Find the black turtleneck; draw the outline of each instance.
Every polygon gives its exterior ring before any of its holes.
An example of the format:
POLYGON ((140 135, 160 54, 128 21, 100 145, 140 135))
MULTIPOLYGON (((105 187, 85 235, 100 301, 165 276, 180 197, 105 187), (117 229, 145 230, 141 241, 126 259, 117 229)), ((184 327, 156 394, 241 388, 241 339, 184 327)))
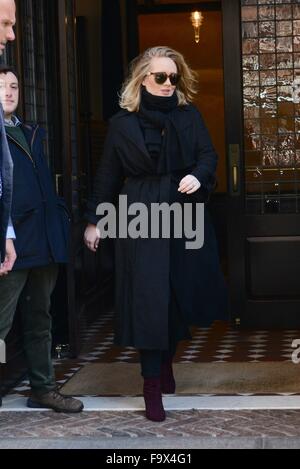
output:
POLYGON ((141 100, 140 109, 138 114, 139 120, 144 136, 147 149, 150 155, 153 159, 157 160, 160 154, 162 145, 163 133, 165 125, 165 116, 178 106, 178 98, 175 92, 171 97, 157 96, 153 95, 147 91, 143 85, 141 93, 141 100))
POLYGON ((146 146, 150 155, 156 161, 156 174, 174 174, 174 172, 185 172, 195 166, 196 162, 196 149, 192 151, 188 146, 182 129, 183 119, 186 124, 185 118, 190 118, 191 113, 186 114, 184 111, 186 106, 179 105, 177 93, 175 93, 170 97, 155 96, 149 93, 144 86, 142 87, 140 108, 137 114, 144 135, 146 146))
POLYGON ((178 97, 175 91, 172 96, 157 96, 152 94, 147 91, 146 87, 142 86, 141 97, 141 107, 145 107, 147 109, 151 111, 158 111, 166 113, 170 112, 178 106, 178 97))

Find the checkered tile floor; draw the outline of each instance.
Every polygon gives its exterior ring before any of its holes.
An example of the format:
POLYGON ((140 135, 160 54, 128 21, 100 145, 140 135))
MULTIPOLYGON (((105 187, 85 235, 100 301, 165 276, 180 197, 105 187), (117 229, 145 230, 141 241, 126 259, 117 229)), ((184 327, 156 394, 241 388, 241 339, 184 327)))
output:
MULTIPOLYGON (((232 328, 228 322, 215 322, 211 328, 192 329, 192 340, 180 343, 175 359, 178 363, 203 362, 251 362, 274 361, 291 361, 293 350, 293 341, 300 338, 300 330, 265 331, 261 330, 240 330, 232 328)), ((59 385, 63 385, 84 366, 89 363, 103 363, 120 362, 135 363, 139 361, 139 356, 135 349, 129 348, 124 349, 113 346, 113 313, 106 313, 82 334, 84 345, 80 356, 76 359, 63 358, 54 360, 57 381, 59 385)), ((27 396, 30 390, 28 381, 24 381, 11 391, 11 393, 27 396)))

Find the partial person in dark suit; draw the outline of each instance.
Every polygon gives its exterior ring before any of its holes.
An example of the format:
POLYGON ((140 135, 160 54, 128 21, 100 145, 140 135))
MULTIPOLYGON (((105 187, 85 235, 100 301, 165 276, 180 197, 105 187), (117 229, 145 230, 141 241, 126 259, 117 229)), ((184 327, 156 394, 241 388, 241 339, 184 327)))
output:
MULTIPOLYGON (((4 125, 2 107, 0 104, 0 276, 6 275, 12 270, 16 257, 13 240, 15 236, 10 217, 13 185, 13 165, 7 142, 4 125)), ((16 8, 14 0, 0 0, 0 56, 3 55, 6 45, 10 41, 15 41, 14 27, 16 22, 16 8)))

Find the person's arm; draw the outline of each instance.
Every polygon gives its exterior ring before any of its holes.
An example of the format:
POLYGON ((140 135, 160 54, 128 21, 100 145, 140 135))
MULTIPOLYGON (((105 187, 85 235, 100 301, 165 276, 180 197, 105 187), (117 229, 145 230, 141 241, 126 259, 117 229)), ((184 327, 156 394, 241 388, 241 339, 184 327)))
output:
POLYGON ((105 141, 104 149, 102 157, 97 169, 94 181, 92 195, 88 201, 85 216, 86 220, 90 223, 96 225, 100 218, 96 213, 97 208, 100 203, 114 203, 121 189, 124 178, 123 171, 115 146, 116 132, 114 124, 111 124, 108 131, 105 141))
POLYGON ((94 183, 93 193, 87 204, 87 210, 85 214, 85 217, 89 224, 86 229, 84 236, 84 241, 86 245, 92 252, 96 252, 98 248, 100 240, 100 233, 97 227, 100 217, 95 213, 99 204, 107 202, 114 203, 121 189, 124 179, 124 172, 115 147, 115 129, 111 123, 105 142, 102 159, 98 167, 94 183))
POLYGON ((16 239, 16 237, 14 229, 12 224, 11 217, 9 220, 7 231, 6 239, 14 239, 12 240, 16 239))
POLYGON ((194 176, 198 180, 202 187, 208 194, 214 190, 216 183, 216 173, 218 158, 217 154, 213 146, 210 136, 200 112, 195 108, 195 119, 197 119, 197 134, 198 156, 198 161, 197 165, 190 175, 194 176))

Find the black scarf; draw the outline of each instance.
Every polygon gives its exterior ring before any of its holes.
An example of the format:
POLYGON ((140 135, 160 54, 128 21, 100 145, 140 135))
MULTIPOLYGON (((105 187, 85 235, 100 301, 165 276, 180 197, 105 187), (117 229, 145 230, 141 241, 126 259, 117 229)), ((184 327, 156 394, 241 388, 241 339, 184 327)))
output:
POLYGON ((146 145, 151 156, 157 160, 157 174, 167 174, 172 172, 189 168, 195 164, 193 155, 186 151, 186 143, 182 138, 182 132, 178 132, 178 114, 182 112, 181 108, 178 104, 178 98, 175 92, 172 97, 156 96, 149 93, 144 86, 142 88, 140 109, 138 115, 144 133, 146 145))

